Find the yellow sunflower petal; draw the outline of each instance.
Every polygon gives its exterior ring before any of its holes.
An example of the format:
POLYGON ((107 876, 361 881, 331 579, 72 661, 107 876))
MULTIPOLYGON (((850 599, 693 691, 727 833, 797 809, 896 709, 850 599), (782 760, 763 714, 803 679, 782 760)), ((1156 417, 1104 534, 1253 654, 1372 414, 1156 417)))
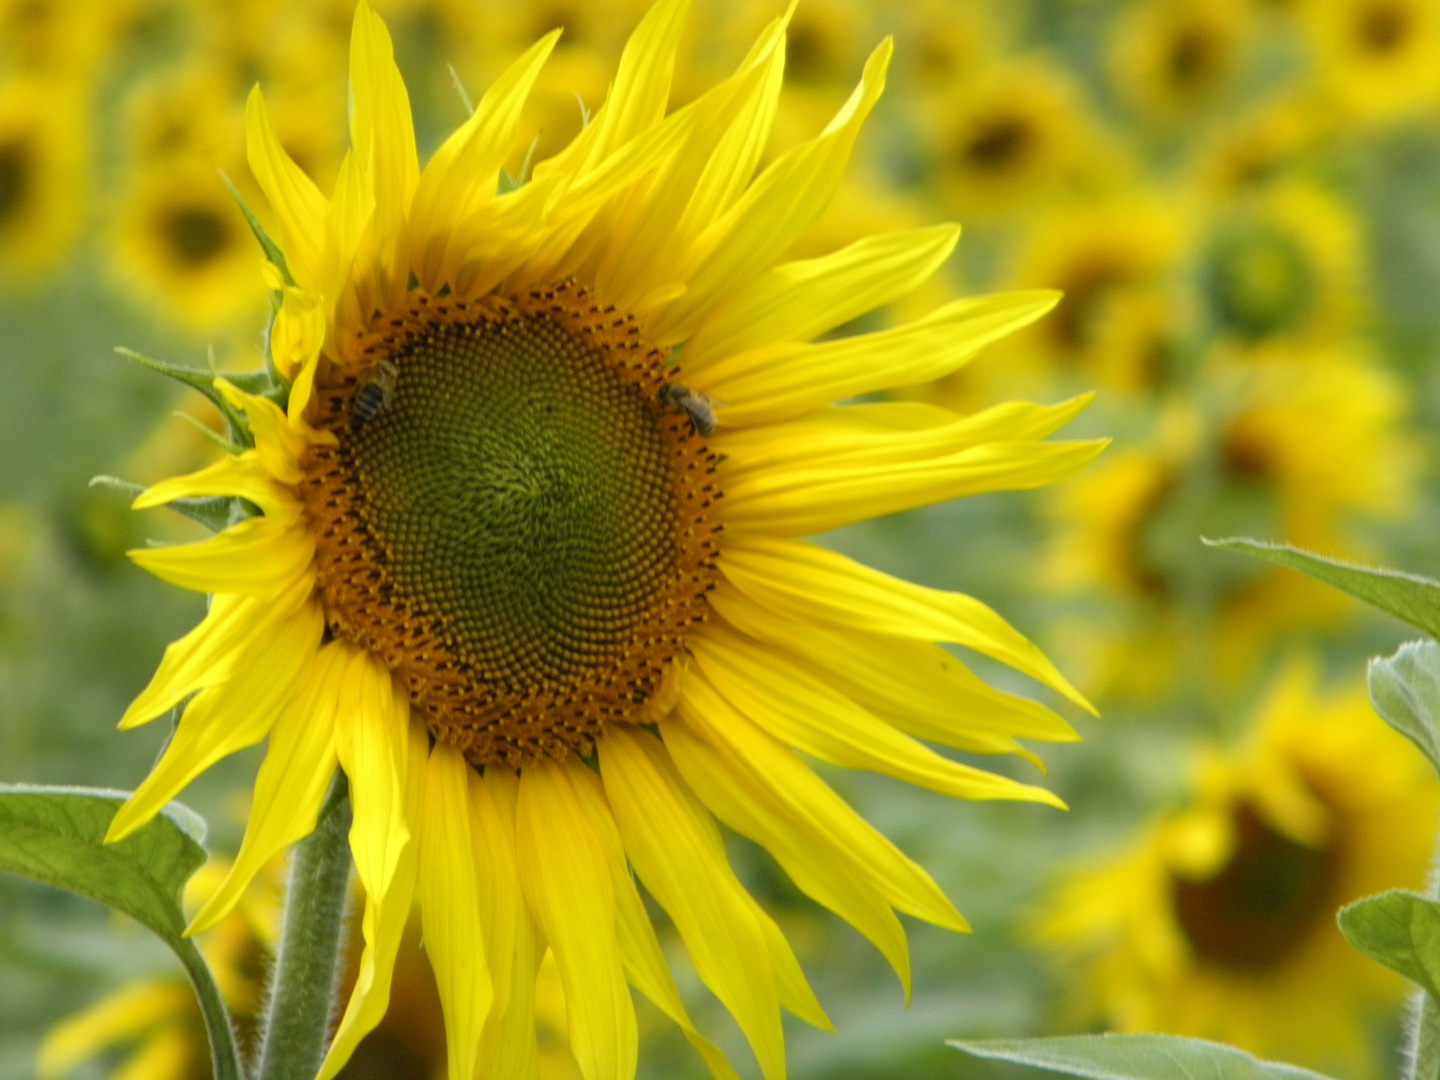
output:
POLYGON ((780 801, 753 787, 748 789, 740 778, 724 768, 717 755, 682 724, 663 723, 661 733, 670 756, 683 779, 705 806, 730 828, 765 848, 802 892, 843 918, 872 942, 890 964, 903 984, 908 1002, 910 990, 908 947, 903 927, 880 892, 858 872, 847 848, 837 845, 774 805, 780 801))
POLYGON ((355 816, 351 832, 351 848, 366 896, 361 928, 365 943, 352 993, 316 1080, 332 1080, 347 1062, 361 1040, 382 1020, 388 1007, 394 964, 412 909, 419 867, 419 844, 405 843, 396 861, 386 889, 377 892, 374 881, 365 879, 379 860, 367 856, 362 865, 358 850, 368 846, 367 833, 381 833, 397 827, 409 834, 408 822, 418 822, 423 818, 425 795, 425 761, 429 746, 423 725, 408 725, 395 735, 408 743, 405 751, 393 756, 406 762, 399 797, 389 806, 390 820, 379 816, 386 811, 374 801, 361 801, 353 773, 351 792, 355 816))
POLYGON ((67 1075, 78 1065, 119 1043, 132 1041, 155 1026, 193 1008, 193 1000, 189 986, 171 979, 150 979, 126 985, 88 1008, 63 1020, 47 1034, 38 1051, 36 1069, 41 1080, 54 1080, 67 1075))
POLYGON ((749 284, 757 275, 772 266, 778 258, 822 212, 840 183, 859 129, 882 92, 893 45, 888 38, 869 57, 860 84, 821 136, 782 155, 751 185, 730 210, 698 236, 684 260, 697 268, 684 276, 689 288, 654 325, 652 332, 662 341, 684 340, 722 298, 749 284))
MULTIPOLYGON (((340 166, 326 224, 325 243, 317 277, 319 291, 333 302, 340 299, 343 286, 348 279, 355 254, 375 209, 374 191, 367 178, 365 161, 352 151, 346 154, 340 166)), ((296 415, 298 408, 293 389, 290 407, 291 416, 296 415)), ((337 310, 337 319, 343 314, 337 310)))
POLYGON ((599 777, 587 771, 573 773, 576 794, 585 806, 607 858, 616 902, 616 929, 628 980, 677 1025, 700 1057, 715 1080, 736 1080, 736 1075, 722 1052, 695 1028, 679 996, 649 915, 633 879, 621 838, 599 777))
POLYGON ((409 224, 413 242, 424 245, 424 250, 412 254, 412 263, 422 284, 433 289, 444 283, 447 267, 443 260, 449 245, 449 222, 474 216, 480 205, 496 196, 498 174, 513 145, 520 114, 535 80, 561 34, 558 29, 544 36, 522 55, 489 87, 470 118, 443 143, 428 163, 416 187, 409 224))
POLYGON ((953 797, 969 799, 1015 799, 1064 806, 1051 792, 946 759, 890 726, 820 680, 727 628, 712 624, 691 641, 692 652, 703 673, 737 709, 761 727, 797 749, 835 765, 879 772, 953 797))
POLYGON ((411 823, 420 820, 406 813, 412 770, 424 770, 425 756, 412 760, 412 740, 408 698, 396 689, 393 676, 376 657, 360 650, 346 649, 350 653, 337 707, 335 734, 337 757, 350 782, 353 817, 351 844, 357 872, 369 895, 384 896, 402 855, 413 842, 411 823))
POLYGON ((520 889, 514 844, 517 780, 514 774, 492 769, 483 777, 471 770, 471 831, 475 843, 487 946, 495 997, 483 1031, 475 1076, 533 1078, 538 1071, 535 1008, 536 975, 544 950, 520 889))
POLYGON ((1052 688, 1086 711, 1095 711, 1043 654, 991 609, 970 596, 927 588, 900 580, 813 545, 748 537, 728 545, 721 567, 726 577, 756 603, 793 619, 895 637, 960 644, 1005 663, 1052 688))
POLYGON ((342 647, 332 643, 320 649, 306 685, 285 702, 270 733, 266 754, 255 779, 251 809, 241 847, 223 882, 191 920, 186 935, 200 934, 216 925, 239 902, 255 875, 291 844, 309 834, 314 827, 337 762, 334 739, 335 713, 347 657, 342 647))
POLYGON ((593 136, 586 140, 588 131, 575 141, 585 146, 590 164, 596 162, 659 122, 664 115, 678 47, 690 5, 688 0, 661 0, 652 6, 630 37, 622 53, 611 92, 592 120, 593 136))
POLYGON ((164 480, 146 489, 131 503, 134 510, 163 506, 177 499, 212 496, 234 496, 246 499, 258 506, 266 518, 284 526, 294 525, 299 516, 301 507, 291 491, 276 482, 270 473, 261 466, 258 451, 250 450, 237 455, 228 455, 196 472, 164 480))
POLYGON ((118 725, 123 731, 147 723, 180 703, 193 692, 225 682, 235 674, 240 659, 253 644, 272 633, 275 626, 290 617, 310 596, 314 583, 302 578, 290 590, 270 602, 233 594, 215 594, 205 618, 195 629, 169 645, 150 683, 130 704, 118 725))
MULTIPOLYGON (((844 465, 872 465, 912 463, 958 452, 985 444, 1043 439, 1065 424, 1088 404, 1092 395, 1082 395, 1050 407, 1021 402, 1004 403, 965 418, 937 407, 915 402, 891 402, 832 406, 791 421, 727 430, 723 427, 709 440, 716 452, 726 455, 727 480, 779 468, 803 469, 844 465)), ((726 423, 723 406, 719 408, 722 426, 726 423)))
POLYGON ((196 1032, 182 1025, 176 1024, 161 1029, 149 1038, 110 1075, 111 1080, 186 1080, 196 1056, 199 1037, 196 1032))
POLYGON ((701 96, 692 107, 696 115, 685 146, 650 184, 633 189, 617 222, 609 230, 594 273, 596 284, 618 304, 635 308, 638 314, 661 306, 683 293, 685 285, 669 279, 677 256, 722 209, 728 207, 752 175, 764 142, 758 124, 767 136, 783 71, 783 30, 786 20, 780 17, 769 26, 734 75, 701 96), (657 302, 657 292, 668 294, 657 302))
POLYGON ((826 256, 786 263, 772 268, 711 311, 685 345, 683 360, 686 372, 702 370, 711 361, 763 345, 791 341, 806 341, 907 294, 930 277, 951 254, 960 235, 960 227, 948 224, 866 237, 826 256))
POLYGON ((215 388, 233 405, 245 412, 261 463, 278 480, 286 484, 298 483, 302 475, 298 461, 305 450, 305 441, 289 422, 285 412, 272 401, 263 397, 246 393, 222 377, 215 380, 215 388))
POLYGON ((951 302, 919 320, 884 331, 840 338, 816 344, 790 343, 767 346, 714 361, 691 381, 721 403, 725 423, 739 425, 767 423, 790 418, 829 402, 891 387, 924 383, 950 374, 971 359, 982 347, 1040 318, 1058 302, 1058 292, 1034 291, 967 298, 951 302))
POLYGON ((138 565, 171 584, 206 593, 233 592, 271 601, 305 575, 313 557, 314 541, 306 532, 260 516, 246 520, 209 539, 195 543, 130 550, 127 554, 138 565))
POLYGON ((1075 741, 1080 737, 1066 721, 1038 702, 993 689, 972 673, 955 657, 936 644, 839 631, 785 619, 746 600, 727 582, 710 594, 710 604, 731 625, 752 638, 786 651, 823 670, 838 689, 910 735, 973 753, 1025 752, 1013 739, 1021 737, 1060 742, 1075 741))
MULTIPOLYGON (((936 925, 962 932, 969 926, 930 876, 864 820, 789 748, 738 713, 703 676, 696 674, 685 682, 678 713, 687 728, 708 746, 713 764, 731 778, 736 796, 748 793, 774 813, 788 817, 817 842, 841 851, 841 859, 872 884, 895 908, 936 925)), ((674 760, 695 763, 688 742, 674 760)), ((676 724, 665 727, 667 739, 675 735, 676 724)), ((703 793, 710 786, 702 779, 697 790, 703 793)))
POLYGON ((728 1009, 745 1034, 766 1077, 784 1077, 785 1067, 779 996, 769 958, 769 945, 760 921, 766 917, 733 874, 725 855, 722 838, 713 820, 686 789, 665 758, 665 750, 652 735, 616 727, 599 744, 601 774, 629 859, 649 891, 671 917, 702 979, 728 1009))
MULTIPOLYGON (((961 497, 997 491, 1026 490, 1053 484, 1078 472, 1106 447, 1109 439, 1072 442, 1025 441, 989 443, 954 454, 898 464, 869 464, 858 447, 851 455, 854 463, 839 467, 794 468, 786 466, 725 483, 727 528, 784 537, 808 536, 856 522, 961 497)), ((880 447, 877 455, 883 459, 887 451, 880 447)))
POLYGON ((166 749, 152 771, 118 811, 107 832, 106 842, 119 841, 146 823, 201 772, 228 755, 262 740, 274 723, 277 713, 309 676, 324 625, 319 604, 312 600, 274 628, 272 633, 255 641, 236 664, 236 673, 224 683, 201 690, 187 706, 166 749))
POLYGON ((313 288, 324 242, 324 225, 328 209, 328 202, 311 179, 294 162, 281 144, 258 84, 251 90, 246 107, 246 146, 248 163, 276 218, 278 240, 293 278, 303 287, 313 288))
POLYGON ((616 932, 614 891, 604 850, 569 773, 585 766, 569 759, 565 763, 543 762, 527 767, 521 775, 516 810, 516 846, 520 876, 528 908, 553 950, 566 996, 570 1045, 585 1080, 632 1080, 636 1066, 637 1030, 616 932))
POLYGON ((394 60, 391 38, 384 23, 363 0, 356 8, 351 41, 350 64, 351 94, 351 139, 353 150, 370 181, 380 252, 387 253, 409 207, 419 174, 415 138, 408 94, 394 60))
POLYGON ((429 756, 425 786, 425 808, 420 847, 419 896, 424 937, 445 1020, 449 1080, 471 1080, 475 1073, 482 1031, 494 997, 486 953, 476 854, 472 835, 469 774, 473 771, 461 753, 444 742, 437 742, 429 756))

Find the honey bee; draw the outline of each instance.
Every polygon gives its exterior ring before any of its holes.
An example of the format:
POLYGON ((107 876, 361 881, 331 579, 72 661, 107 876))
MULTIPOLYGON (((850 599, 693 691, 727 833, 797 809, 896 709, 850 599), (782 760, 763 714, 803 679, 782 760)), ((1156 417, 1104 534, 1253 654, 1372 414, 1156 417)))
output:
POLYGON ((352 407, 352 426, 358 428, 371 421, 390 403, 398 376, 398 369, 390 360, 378 359, 362 373, 352 407))
POLYGON ((716 427, 716 417, 712 403, 708 397, 677 383, 667 383, 660 388, 659 397, 662 403, 681 409, 686 413, 695 432, 702 436, 710 436, 716 427))

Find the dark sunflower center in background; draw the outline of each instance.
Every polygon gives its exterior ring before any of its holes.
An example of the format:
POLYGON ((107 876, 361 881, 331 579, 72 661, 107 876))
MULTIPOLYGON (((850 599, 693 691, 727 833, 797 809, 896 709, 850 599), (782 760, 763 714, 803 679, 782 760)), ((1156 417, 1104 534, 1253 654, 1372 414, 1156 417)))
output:
POLYGON ((1250 804, 1241 804, 1235 812, 1236 846, 1228 862, 1211 878, 1200 882, 1177 877, 1171 882, 1174 908, 1183 931, 1199 959, 1227 967, 1252 970, 1273 968, 1289 959, 1329 918, 1336 901, 1334 893, 1338 853, 1335 842, 1309 847, 1273 830, 1250 804))
POLYGON ((176 260, 186 268, 195 269, 203 266, 212 260, 226 248, 232 238, 229 225, 212 207, 180 206, 163 212, 161 225, 163 233, 176 260))
POLYGON ((1362 46, 1369 52, 1377 54, 1389 54, 1401 46, 1409 35, 1410 19, 1407 12, 1392 4, 1381 3, 1371 5, 1358 13, 1356 29, 1362 46))
POLYGON ((31 193, 32 182, 31 155, 30 148, 25 141, 17 139, 0 143, 0 226, 7 225, 20 214, 31 193))
POLYGON ((607 722, 636 720, 680 648, 684 629, 702 615, 714 572, 712 459, 685 412, 663 401, 664 365, 661 355, 640 345, 632 323, 571 287, 516 305, 496 301, 467 319, 462 305, 436 301, 366 348, 369 364, 339 373, 323 395, 321 423, 337 435, 337 447, 318 449, 310 465, 321 587, 334 632, 378 654, 407 680, 411 698, 434 734, 461 746, 477 762, 523 763, 541 754, 586 748, 607 722))
POLYGON ((1028 118, 1017 115, 996 117, 981 127, 964 141, 961 150, 962 164, 984 172, 1000 172, 1012 167, 1031 152, 1037 141, 1037 132, 1028 118))

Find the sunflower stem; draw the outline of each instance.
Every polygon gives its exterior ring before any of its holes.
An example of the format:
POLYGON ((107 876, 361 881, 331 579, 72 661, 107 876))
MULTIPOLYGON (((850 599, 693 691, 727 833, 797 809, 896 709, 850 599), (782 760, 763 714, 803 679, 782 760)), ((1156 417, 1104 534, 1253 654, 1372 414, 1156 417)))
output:
MULTIPOLYGON (((1412 994, 1408 1004, 1402 1053, 1403 1066, 1401 1072, 1403 1080, 1440 1080, 1440 1007, 1426 991, 1421 990, 1412 994)), ((1437 837, 1427 877, 1425 895, 1431 900, 1440 900, 1440 837, 1437 837)))
POLYGON ((316 1074, 327 1048, 343 964, 352 862, 347 840, 352 816, 345 777, 337 771, 313 832, 293 848, 280 937, 272 977, 258 1060, 254 1073, 255 1080, 307 1080, 316 1074))

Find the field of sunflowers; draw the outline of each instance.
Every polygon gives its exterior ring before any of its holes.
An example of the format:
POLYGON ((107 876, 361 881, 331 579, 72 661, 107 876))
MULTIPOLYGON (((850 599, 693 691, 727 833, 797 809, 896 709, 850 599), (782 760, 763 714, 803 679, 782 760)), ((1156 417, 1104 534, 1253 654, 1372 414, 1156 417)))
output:
MULTIPOLYGON (((930 238, 922 270, 895 256, 897 278, 795 340, 889 334, 965 298, 1014 293, 1012 308, 937 378, 858 382, 841 394, 892 434, 968 424, 984 450, 1030 457, 917 500, 854 487, 865 513, 802 512, 783 532, 920 586, 974 596, 1045 652, 1054 670, 960 640, 978 715, 1003 718, 946 740, 939 720, 893 721, 946 759, 1002 779, 963 791, 848 758, 818 734, 783 738, 845 802, 932 876, 970 931, 886 898, 874 920, 795 868, 811 864, 742 824, 761 812, 700 785, 704 757, 652 710, 614 739, 640 762, 663 753, 719 820, 734 875, 784 935, 833 1031, 787 1017, 781 1063, 795 1080, 1042 1076, 959 1053, 946 1040, 1148 1031, 1210 1039, 1345 1080, 1381 1080, 1400 1072, 1407 982, 1343 940, 1335 912, 1368 894, 1424 887, 1440 811, 1440 786, 1421 753, 1378 719, 1366 694, 1366 666, 1417 632, 1296 571, 1201 541, 1243 536, 1440 578, 1440 0, 798 0, 693 0, 678 38, 669 109, 705 115, 708 91, 755 58, 786 18, 782 76, 751 170, 790 161, 861 99, 868 112, 833 195, 811 192, 768 262, 807 267, 878 234, 930 238), (871 73, 893 37, 883 95, 871 73)), ((133 511, 134 493, 243 451, 237 409, 260 431, 257 399, 198 394, 155 372, 168 364, 221 376, 265 369, 307 386, 273 356, 306 283, 273 175, 255 167, 257 130, 340 207, 370 100, 346 83, 362 50, 353 0, 0 0, 0 782, 136 789, 169 743, 171 722, 115 732, 168 647, 222 602, 156 579, 126 553, 203 538, 201 525, 158 504, 244 491, 186 488, 133 511), (255 242, 250 216, 287 251, 289 266, 255 242)), ((200 1013, 175 958, 137 922, 23 877, 0 874, 0 1077, 206 1080, 213 1068, 200 1013)), ((543 184, 594 129, 647 0, 371 0, 407 90, 421 166, 555 27, 500 164, 501 195, 543 184)), ((258 1039, 281 921, 282 860, 260 860, 231 885, 264 750, 260 734, 212 753, 174 789, 207 822, 210 860, 186 886, 185 913, 225 909, 198 938, 244 1047, 258 1039)), ((635 1004, 640 1079, 705 1077, 705 1032, 742 1077, 777 1076, 753 1024, 698 955, 685 917, 610 780, 602 738, 598 764, 650 917, 693 1029, 649 992, 635 1004)), ((464 976, 441 956, 439 919, 400 931, 389 1010, 337 1074, 350 1080, 455 1080, 464 976)), ((695 439, 711 433, 734 521, 791 519, 747 494, 754 460, 833 435, 822 425, 767 442, 748 423, 804 423, 770 401, 763 371, 717 356, 768 316, 688 339, 679 370, 739 372, 684 404, 695 439)), ((533 1077, 610 1077, 581 1035, 562 919, 530 903, 537 925, 533 1077)), ((830 653, 836 679, 808 681, 821 728, 855 701, 879 714, 911 669, 835 629, 794 643, 795 655, 830 653)), ((614 285, 639 319, 703 292, 703 275, 642 291, 648 260, 668 257, 637 195, 602 212, 634 241, 575 265, 614 285)), ((394 365, 350 379, 356 439, 391 408, 394 365)), ((708 678, 760 681, 716 637, 685 653, 708 678)), ((342 985, 367 975, 358 899, 342 985)), ((417 903, 452 886, 422 866, 417 903)))

